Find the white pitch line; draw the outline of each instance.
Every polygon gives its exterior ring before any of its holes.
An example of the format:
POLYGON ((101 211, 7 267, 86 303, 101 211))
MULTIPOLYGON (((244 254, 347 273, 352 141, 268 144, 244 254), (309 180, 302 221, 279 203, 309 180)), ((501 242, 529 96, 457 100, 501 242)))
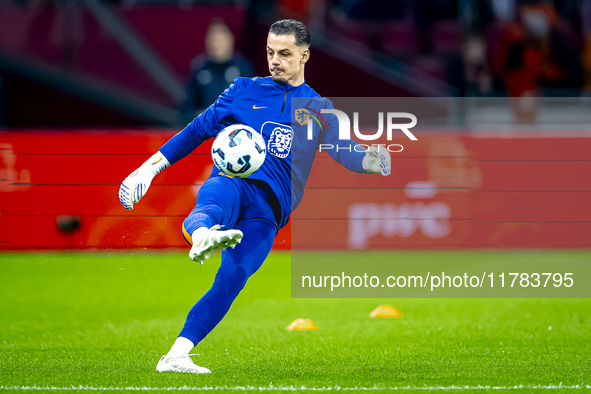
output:
POLYGON ((369 391, 392 390, 503 390, 537 389, 541 390, 566 389, 591 389, 591 385, 583 384, 566 386, 561 384, 556 385, 527 385, 505 386, 492 386, 488 385, 466 386, 455 385, 449 386, 413 386, 381 387, 377 386, 369 387, 342 387, 338 386, 320 387, 292 386, 269 386, 265 387, 253 386, 214 386, 194 387, 190 386, 172 387, 115 387, 111 386, 107 387, 79 386, 60 387, 48 386, 0 386, 0 390, 33 390, 78 391, 82 391, 86 390, 91 391, 215 391, 219 390, 238 391, 369 391))

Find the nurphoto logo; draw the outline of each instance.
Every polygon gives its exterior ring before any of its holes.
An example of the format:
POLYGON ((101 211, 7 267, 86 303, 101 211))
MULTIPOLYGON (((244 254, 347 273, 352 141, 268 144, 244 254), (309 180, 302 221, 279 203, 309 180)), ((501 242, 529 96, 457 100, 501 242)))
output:
MULTIPOLYGON (((319 112, 309 108, 300 108, 296 110, 296 120, 302 125, 307 123, 307 136, 308 140, 314 139, 313 130, 314 123, 318 124, 321 129, 328 129, 327 123, 322 114, 332 114, 337 117, 339 126, 339 140, 346 140, 351 139, 351 124, 349 116, 345 112, 335 109, 321 109, 319 112), (315 122, 309 121, 311 118, 315 122)), ((406 112, 386 112, 386 137, 388 141, 392 141, 394 131, 401 131, 412 141, 418 140, 410 130, 417 125, 417 118, 414 114, 406 112), (398 121, 401 119, 407 119, 411 122, 403 123, 395 123, 394 120, 398 121)), ((359 129, 359 112, 353 112, 353 132, 357 138, 363 141, 374 141, 380 139, 384 132, 384 112, 378 112, 378 128, 376 132, 372 134, 363 134, 359 129)), ((338 150, 350 150, 351 146, 345 147, 341 147, 330 144, 319 144, 319 151, 334 149, 338 150)), ((403 151, 403 146, 399 144, 370 144, 376 146, 381 145, 386 147, 392 153, 403 151)), ((364 152, 371 147, 367 144, 359 144, 353 148, 355 151, 364 152)))

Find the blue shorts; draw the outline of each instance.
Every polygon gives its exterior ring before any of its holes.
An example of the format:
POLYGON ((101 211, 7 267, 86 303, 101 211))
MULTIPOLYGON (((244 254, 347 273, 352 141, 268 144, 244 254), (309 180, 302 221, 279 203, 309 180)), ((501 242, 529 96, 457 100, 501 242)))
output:
POLYGON ((267 221, 278 229, 278 224, 281 219, 281 211, 278 200, 270 190, 268 185, 264 181, 229 177, 221 174, 216 174, 209 178, 199 189, 195 208, 183 223, 183 235, 186 241, 191 245, 191 234, 199 227, 211 227, 218 224, 224 226, 222 229, 235 228, 240 221, 252 220, 267 221))

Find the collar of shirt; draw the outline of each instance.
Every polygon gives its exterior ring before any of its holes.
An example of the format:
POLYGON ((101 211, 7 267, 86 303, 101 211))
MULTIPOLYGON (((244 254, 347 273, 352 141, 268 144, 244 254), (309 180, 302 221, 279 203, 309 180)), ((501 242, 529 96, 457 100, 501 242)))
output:
POLYGON ((294 86, 290 84, 284 83, 279 83, 272 80, 272 77, 268 77, 270 81, 271 84, 282 90, 287 90, 289 91, 301 88, 304 86, 305 86, 305 81, 301 84, 297 86, 294 86))

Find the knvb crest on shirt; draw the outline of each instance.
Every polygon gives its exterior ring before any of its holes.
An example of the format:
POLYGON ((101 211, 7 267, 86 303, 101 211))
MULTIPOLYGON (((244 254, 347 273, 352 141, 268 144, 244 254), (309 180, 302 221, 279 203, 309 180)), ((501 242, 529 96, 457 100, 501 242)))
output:
POLYGON ((292 128, 289 126, 273 122, 267 122, 262 126, 261 130, 264 135, 268 133, 269 137, 267 145, 267 151, 274 156, 281 158, 286 158, 289 154, 291 149, 293 133, 292 128), (271 128, 270 132, 264 129, 266 128, 271 128))
POLYGON ((307 124, 309 118, 309 114, 306 108, 299 108, 295 110, 295 118, 297 122, 301 125, 303 125, 307 124))
POLYGON ((314 120, 321 130, 325 130, 328 128, 326 122, 324 118, 321 114, 314 110, 310 108, 297 108, 294 115, 296 120, 300 125, 304 125, 309 124, 310 127, 313 123, 307 123, 310 118, 314 120))

